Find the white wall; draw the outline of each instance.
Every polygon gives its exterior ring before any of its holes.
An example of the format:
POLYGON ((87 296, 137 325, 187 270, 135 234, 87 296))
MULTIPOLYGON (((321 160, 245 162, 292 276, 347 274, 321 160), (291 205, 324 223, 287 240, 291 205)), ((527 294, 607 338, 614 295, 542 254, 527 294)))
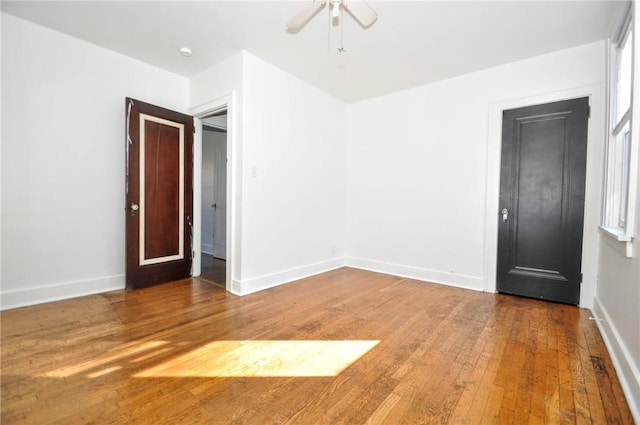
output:
POLYGON ((242 293, 247 293, 343 265, 346 197, 346 107, 342 102, 250 54, 245 53, 243 63, 243 177, 242 252, 242 293))
POLYGON ((214 214, 211 204, 214 202, 214 164, 215 136, 220 133, 204 129, 202 139, 202 193, 201 212, 202 210, 201 231, 202 236, 201 245, 202 252, 213 255, 213 236, 215 227, 214 214))
MULTIPOLYGON (((2 102, 0 102, 0 309, 3 307, 1 302, 2 298, 1 294, 2 292, 2 272, 1 274, 2 266, 2 245, 1 241, 2 229, 2 177, 3 174, 2 171, 2 137, 1 131, 2 127, 2 102)), ((2 24, 3 20, 0 14, 0 48, 2 44, 2 24)), ((0 83, 2 80, 2 56, 0 53, 0 83)), ((0 84, 0 99, 2 99, 2 84, 0 84)))
MULTIPOLYGON (((640 424, 640 236, 640 194, 636 193, 634 235, 632 246, 633 258, 628 258, 624 255, 625 249, 624 243, 613 240, 608 234, 603 233, 600 246, 599 279, 593 314, 603 320, 598 323, 614 363, 628 402, 636 422, 640 424)), ((640 136, 640 83, 640 21, 636 19, 634 23, 634 89, 632 127, 632 141, 635 145, 635 150, 640 149, 640 136)), ((640 5, 634 1, 634 16, 640 16, 640 5)), ((640 181, 640 163, 636 168, 638 174, 636 181, 640 181)), ((633 160, 638 161, 637 157, 633 160)))
POLYGON ((235 54, 191 78, 189 88, 190 97, 189 102, 191 109, 195 108, 201 105, 229 95, 234 91, 239 94, 239 101, 241 101, 242 89, 242 73, 244 52, 240 51, 235 54))
POLYGON ((230 156, 233 172, 230 195, 233 211, 232 235, 227 234, 227 242, 233 237, 231 292, 245 294, 344 265, 344 215, 346 204, 346 108, 344 103, 248 53, 242 51, 191 79, 190 98, 191 111, 197 111, 234 92, 235 98, 234 118, 228 123, 234 140, 230 156))
MULTIPOLYGON (((603 320, 599 325, 615 365, 629 405, 637 422, 640 423, 640 269, 640 259, 638 253, 639 246, 638 237, 634 237, 633 258, 627 258, 611 245, 620 243, 612 240, 608 236, 603 234, 600 252, 599 275, 598 288, 594 308, 594 315, 603 320)), ((640 219, 636 218, 636 225, 640 227, 640 219)), ((640 201, 636 207, 640 212, 640 201)))
MULTIPOLYGON (((594 91, 591 106, 601 113, 592 115, 587 190, 587 223, 593 223, 584 236, 593 264, 597 257, 597 225, 599 214, 603 139, 602 135, 604 63, 604 42, 599 42, 490 69, 349 105, 349 116, 347 235, 347 261, 350 265, 480 290, 491 287, 486 271, 487 246, 498 235, 487 231, 487 210, 497 209, 497 205, 486 205, 498 191, 493 182, 489 188, 487 182, 497 171, 492 150, 494 146, 492 113, 497 105, 517 104, 519 99, 559 100, 576 93, 587 95, 594 91), (580 90, 585 85, 592 89, 580 90)), ((580 303, 590 307, 595 289, 595 269, 591 268, 582 290, 586 297, 580 303)))
POLYGON ((124 227, 125 117, 124 98, 128 96, 180 111, 187 110, 189 88, 187 79, 110 51, 3 13, 2 24, 2 307, 7 308, 124 287, 124 227))

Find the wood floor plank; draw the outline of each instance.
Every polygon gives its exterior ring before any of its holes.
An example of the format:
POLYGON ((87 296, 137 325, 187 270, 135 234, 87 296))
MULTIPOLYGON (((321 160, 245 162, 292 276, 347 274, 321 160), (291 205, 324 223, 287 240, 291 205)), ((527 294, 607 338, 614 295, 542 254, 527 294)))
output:
POLYGON ((557 328, 558 354, 558 370, 559 392, 559 406, 561 414, 563 418, 563 423, 575 423, 576 419, 575 410, 575 406, 572 388, 572 376, 570 368, 570 363, 568 354, 567 339, 564 328, 557 328))
POLYGON ((590 345, 584 332, 588 333, 589 323, 583 321, 586 326, 581 326, 576 336, 580 347, 579 353, 585 386, 586 393, 588 401, 590 415, 592 423, 606 423, 605 408, 599 390, 595 372, 591 358, 590 345))
POLYGON ((2 312, 0 316, 1 422, 9 424, 173 424, 291 424, 523 424, 633 424, 631 415, 599 332, 586 311, 573 307, 502 295, 481 293, 360 270, 344 268, 240 298, 197 279, 189 279, 127 293, 118 291, 2 312), (337 372, 319 372, 323 366, 335 367, 337 360, 348 354, 354 356, 337 372), (305 343, 319 344, 313 353, 303 349, 305 343), (273 366, 274 375, 259 375, 273 366), (338 354, 332 346, 345 344, 338 354), (303 373, 298 370, 315 358, 303 373))
POLYGON ((598 394, 603 406, 604 414, 608 423, 627 423, 627 421, 633 421, 620 386, 617 379, 617 376, 603 342, 595 324, 591 326, 585 326, 584 328, 592 365, 597 386, 594 390, 598 390, 598 394))

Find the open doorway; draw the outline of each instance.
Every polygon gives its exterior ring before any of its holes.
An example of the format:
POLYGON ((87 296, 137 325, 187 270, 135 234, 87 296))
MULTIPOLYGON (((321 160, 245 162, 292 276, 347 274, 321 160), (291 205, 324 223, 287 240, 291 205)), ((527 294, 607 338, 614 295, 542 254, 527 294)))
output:
POLYGON ((236 209, 237 197, 235 193, 236 183, 235 171, 238 169, 237 158, 235 154, 236 144, 236 133, 235 92, 228 95, 202 104, 190 109, 189 113, 194 116, 194 130, 193 207, 193 224, 191 228, 193 233, 192 253, 193 252, 192 277, 200 277, 202 269, 202 215, 203 205, 211 210, 211 203, 203 203, 202 196, 202 164, 203 136, 205 124, 209 127, 221 127, 220 122, 224 119, 226 123, 226 172, 225 227, 225 249, 224 272, 224 288, 232 293, 236 294, 240 292, 233 277, 237 274, 240 259, 239 250, 239 242, 236 234, 234 213, 236 209), (210 121, 207 125, 204 120, 210 121), (212 118, 217 116, 221 118, 212 118))
POLYGON ((226 288, 227 234, 226 236, 227 222, 227 110, 221 110, 214 114, 201 119, 202 127, 201 208, 200 251, 201 269, 200 278, 215 285, 226 288))

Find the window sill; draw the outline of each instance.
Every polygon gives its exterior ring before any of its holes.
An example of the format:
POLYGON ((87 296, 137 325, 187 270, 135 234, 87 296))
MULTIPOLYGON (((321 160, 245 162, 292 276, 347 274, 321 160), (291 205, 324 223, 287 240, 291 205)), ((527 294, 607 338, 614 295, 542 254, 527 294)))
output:
POLYGON ((625 233, 623 229, 619 228, 615 228, 600 226, 600 230, 606 237, 606 241, 614 248, 623 255, 628 258, 632 258, 633 254, 632 250, 633 244, 633 237, 630 235, 625 233))

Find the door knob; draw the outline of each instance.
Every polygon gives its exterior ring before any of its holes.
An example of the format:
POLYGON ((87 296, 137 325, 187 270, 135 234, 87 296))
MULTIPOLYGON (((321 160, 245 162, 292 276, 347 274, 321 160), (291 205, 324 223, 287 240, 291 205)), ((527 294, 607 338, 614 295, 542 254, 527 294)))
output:
POLYGON ((139 209, 139 205, 135 203, 131 203, 129 208, 131 212, 131 215, 134 216, 136 211, 140 210, 139 209))
POLYGON ((502 221, 505 222, 507 221, 509 212, 507 208, 503 208, 501 211, 502 217, 502 221))

